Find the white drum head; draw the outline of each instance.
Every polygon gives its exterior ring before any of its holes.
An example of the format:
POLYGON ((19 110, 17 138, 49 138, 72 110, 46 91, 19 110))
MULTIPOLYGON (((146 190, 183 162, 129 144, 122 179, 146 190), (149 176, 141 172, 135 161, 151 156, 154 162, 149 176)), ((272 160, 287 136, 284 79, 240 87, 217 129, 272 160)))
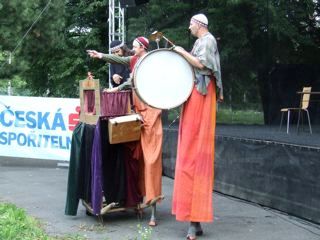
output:
POLYGON ((150 52, 138 61, 135 68, 134 75, 134 86, 137 94, 142 101, 153 107, 161 109, 168 109, 176 107, 185 102, 192 92, 194 79, 194 70, 184 57, 177 53, 166 49, 159 49, 150 52))

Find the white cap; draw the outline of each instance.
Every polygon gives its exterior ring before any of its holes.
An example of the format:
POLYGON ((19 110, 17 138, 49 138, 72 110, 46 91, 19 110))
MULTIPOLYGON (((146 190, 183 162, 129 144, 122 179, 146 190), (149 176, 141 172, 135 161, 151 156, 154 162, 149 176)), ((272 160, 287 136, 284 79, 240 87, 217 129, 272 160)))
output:
POLYGON ((205 27, 209 26, 208 25, 208 21, 207 17, 203 14, 198 14, 194 15, 191 19, 191 21, 193 21, 205 27))

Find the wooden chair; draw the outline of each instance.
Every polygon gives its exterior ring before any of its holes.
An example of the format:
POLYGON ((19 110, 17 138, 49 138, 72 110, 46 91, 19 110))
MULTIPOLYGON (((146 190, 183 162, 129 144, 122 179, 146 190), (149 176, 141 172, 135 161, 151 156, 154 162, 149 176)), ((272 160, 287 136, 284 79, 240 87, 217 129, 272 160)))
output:
POLYGON ((303 87, 302 93, 301 94, 300 107, 284 108, 281 109, 281 117, 280 126, 279 130, 281 130, 283 118, 283 115, 286 111, 287 113, 287 134, 289 134, 290 114, 292 112, 297 111, 298 113, 297 132, 299 129, 300 118, 301 118, 303 122, 303 113, 304 111, 307 115, 310 133, 311 134, 312 134, 312 130, 311 125, 309 111, 308 112, 309 103, 310 99, 311 87, 303 87), (302 115, 301 113, 302 111, 302 115))

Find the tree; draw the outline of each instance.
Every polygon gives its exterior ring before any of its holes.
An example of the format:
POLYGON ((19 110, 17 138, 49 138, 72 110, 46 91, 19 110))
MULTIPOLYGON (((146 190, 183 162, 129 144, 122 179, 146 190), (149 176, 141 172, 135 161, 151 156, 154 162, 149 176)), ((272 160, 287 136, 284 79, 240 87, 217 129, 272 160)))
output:
POLYGON ((24 59, 20 59, 19 55, 21 51, 21 44, 25 33, 34 19, 33 11, 37 5, 35 2, 31 1, 5 0, 0 3, 0 81, 0 85, 3 93, 5 93, 8 86, 8 81, 12 79, 12 83, 24 86, 25 82, 21 79, 20 74, 28 68, 28 63, 24 59))
MULTIPOLYGON (((20 47, 16 49, 14 57, 14 63, 9 67, 3 68, 1 72, 0 78, 4 78, 13 77, 16 72, 28 83, 28 87, 32 90, 34 95, 64 96, 71 97, 78 96, 78 81, 85 78, 89 70, 95 72, 97 78, 101 78, 102 82, 107 78, 106 73, 106 67, 96 61, 93 61, 87 57, 85 50, 89 48, 95 48, 105 52, 107 48, 107 30, 106 26, 107 18, 107 1, 90 1, 80 0, 78 1, 51 1, 48 8, 42 15, 40 20, 34 25, 29 33, 24 39, 20 47)), ((2 34, 0 35, 1 44, 0 52, 4 55, 9 53, 8 49, 13 49, 30 26, 35 19, 44 8, 48 2, 43 0, 27 1, 6 1, 0 6, 2 13, 0 18, 2 34), (9 15, 4 14, 4 11, 9 12, 9 15)))
POLYGON ((24 53, 24 57, 29 55, 32 58, 32 52, 36 48, 43 53, 35 58, 28 60, 37 68, 29 70, 26 74, 27 78, 31 81, 34 90, 39 94, 43 93, 48 90, 50 96, 60 96, 73 97, 78 96, 78 81, 86 78, 87 72, 92 71, 96 73, 95 77, 99 78, 103 81, 106 77, 106 68, 103 68, 103 64, 93 61, 87 57, 85 50, 89 48, 96 48, 102 51, 106 48, 106 29, 105 24, 107 20, 106 13, 106 1, 94 1, 90 2, 83 0, 73 1, 61 2, 57 5, 51 6, 51 12, 39 27, 39 31, 46 30, 47 35, 40 39, 34 39, 28 42, 28 47, 29 53, 24 53), (52 17, 58 10, 61 13, 52 17), (44 47, 43 42, 49 43, 44 47), (52 24, 48 23, 50 18, 52 24), (36 42, 40 43, 38 48, 36 42))
MULTIPOLYGON (((275 75, 280 65, 285 66, 294 64, 319 65, 320 26, 319 17, 320 1, 308 0, 293 1, 289 0, 259 0, 255 1, 247 0, 229 0, 225 1, 213 0, 151 0, 147 3, 133 8, 126 8, 127 26, 126 41, 130 45, 133 39, 139 35, 149 36, 155 30, 160 31, 173 42, 189 50, 195 40, 187 30, 191 16, 200 12, 205 13, 209 20, 209 29, 217 39, 221 57, 222 73, 226 103, 238 108, 256 103, 262 103, 265 114, 265 122, 269 123, 271 118, 270 111, 270 103, 273 97, 270 93, 276 79, 275 75)), ((48 94, 52 96, 78 96, 78 80, 85 79, 87 71, 92 71, 96 78, 100 78, 102 85, 106 85, 108 68, 103 62, 89 59, 85 53, 86 49, 96 49, 103 52, 108 52, 108 35, 107 18, 108 0, 70 0, 62 2, 52 0, 50 6, 14 54, 14 63, 0 71, 0 78, 5 79, 13 78, 17 73, 21 79, 26 79, 30 88, 38 95, 48 94)), ((7 0, 0 4, 0 20, 0 64, 8 59, 8 55, 43 8, 48 2, 43 0, 27 1, 7 0), (5 15, 4 9, 10 14, 5 15)), ((162 39, 159 47, 166 47, 166 42, 162 39)), ((156 49, 156 44, 152 41, 151 47, 156 49)), ((318 72, 314 71, 315 77, 318 72)))

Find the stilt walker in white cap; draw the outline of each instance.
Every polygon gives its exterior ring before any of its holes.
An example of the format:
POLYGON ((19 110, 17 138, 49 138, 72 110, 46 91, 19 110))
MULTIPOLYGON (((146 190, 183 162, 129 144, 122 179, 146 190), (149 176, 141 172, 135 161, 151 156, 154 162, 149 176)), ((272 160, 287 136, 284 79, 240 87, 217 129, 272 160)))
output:
POLYGON ((216 100, 221 101, 223 100, 219 54, 216 40, 212 34, 208 31, 208 18, 203 14, 198 14, 191 17, 189 29, 197 39, 190 54, 179 46, 174 48, 175 51, 183 55, 194 68, 195 72, 195 86, 189 98, 183 106, 180 121, 174 184, 172 211, 178 221, 184 221, 191 222, 187 234, 187 239, 192 240, 204 233, 199 222, 213 222, 213 208, 212 203, 214 168, 214 142, 216 119, 216 100))

